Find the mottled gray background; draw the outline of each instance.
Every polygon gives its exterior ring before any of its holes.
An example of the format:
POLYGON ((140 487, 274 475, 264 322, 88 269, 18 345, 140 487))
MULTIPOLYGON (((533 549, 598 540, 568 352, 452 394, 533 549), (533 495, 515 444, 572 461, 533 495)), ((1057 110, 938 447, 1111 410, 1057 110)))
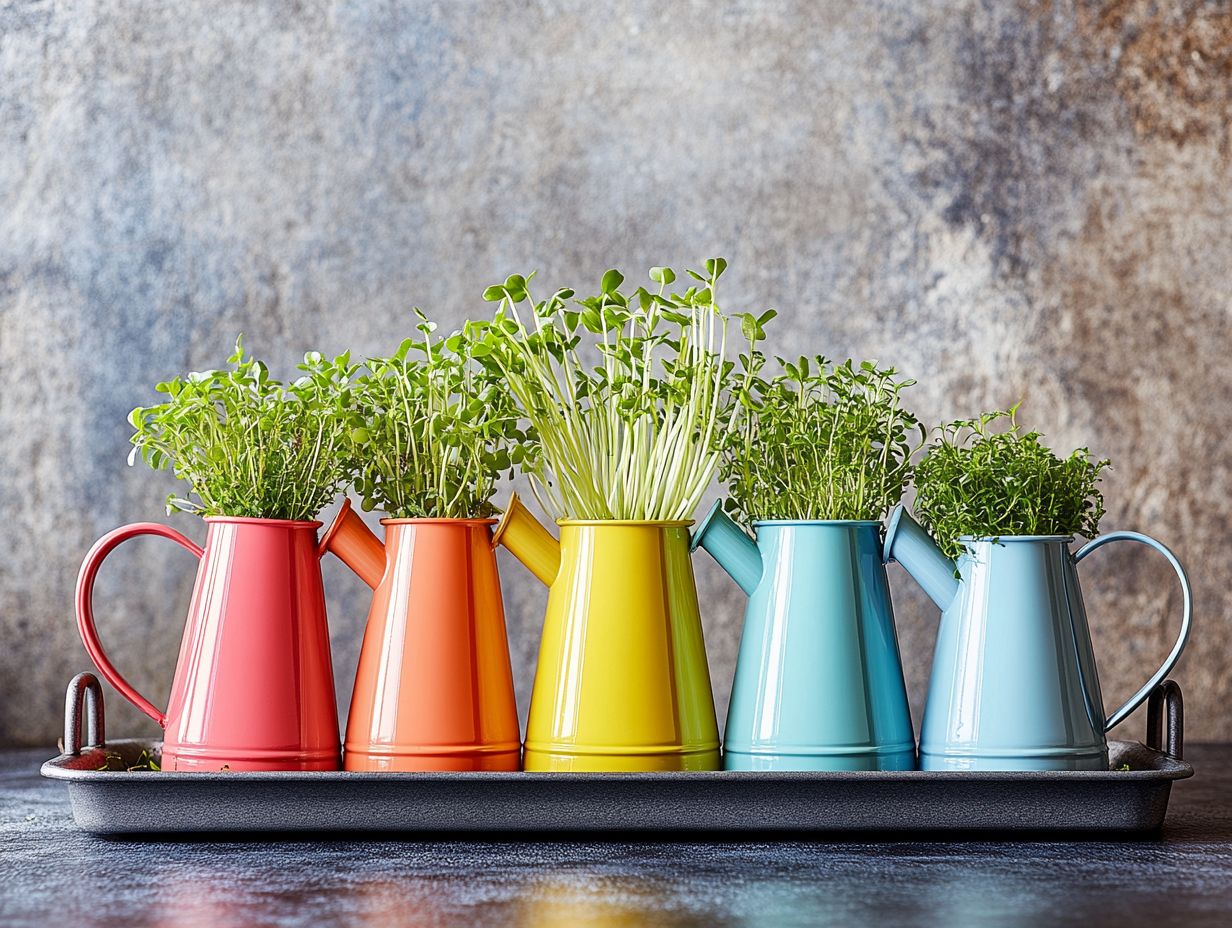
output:
MULTIPOLYGON (((1173 546, 1189 566, 1197 597, 1196 635, 1181 668, 1192 738, 1232 738, 1227 530, 1232 503, 1227 437, 1232 428, 1230 337, 1232 13, 1226 3, 1070 2, 642 2, 607 10, 586 2, 191 3, 0 2, 0 741, 51 745, 57 735, 66 678, 89 664, 73 627, 72 590, 79 561, 96 536, 124 522, 161 517, 169 480, 126 465, 126 413, 168 375, 222 362, 237 332, 283 372, 307 349, 386 352, 407 332, 413 303, 451 324, 485 308, 477 297, 488 282, 537 267, 550 285, 595 282, 604 269, 729 257, 727 309, 779 307, 775 346, 889 361, 922 380, 913 397, 917 413, 934 422, 1024 400, 1024 416, 1065 451, 1081 443, 1112 459, 1105 528, 1146 529, 1173 546)), ((154 539, 128 544, 107 563, 96 598, 105 640, 135 685, 161 703, 167 691, 192 578, 192 559, 154 539)), ((1161 559, 1114 548, 1083 571, 1108 703, 1130 694, 1169 648, 1180 597, 1161 559)), ((703 555, 697 563, 719 713, 726 705, 742 606, 736 589, 703 555)), ((326 564, 340 696, 348 697, 366 605, 365 589, 337 563, 326 564)), ((515 562, 501 562, 524 712, 544 594, 515 562)), ((901 642, 917 711, 929 664, 937 615, 895 566, 901 642)), ((154 727, 112 696, 112 732, 134 733, 154 727)), ((200 540, 204 526, 181 515, 167 520, 200 540)))

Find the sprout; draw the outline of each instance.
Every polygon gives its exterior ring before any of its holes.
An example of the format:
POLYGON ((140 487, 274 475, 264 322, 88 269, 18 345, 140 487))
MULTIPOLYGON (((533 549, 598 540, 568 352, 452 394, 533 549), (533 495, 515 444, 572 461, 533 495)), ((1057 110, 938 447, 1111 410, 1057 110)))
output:
POLYGON ((350 431, 354 457, 354 484, 365 510, 380 509, 393 518, 485 518, 496 511, 491 502, 498 479, 518 461, 534 461, 538 450, 533 431, 521 426, 520 415, 501 377, 471 360, 473 347, 461 331, 441 341, 431 339, 436 326, 416 309, 422 340, 406 339, 392 357, 368 359, 368 372, 355 385, 359 425, 350 431))
MULTIPOLYGON (((899 501, 912 472, 910 458, 926 434, 918 420, 901 405, 901 392, 916 381, 896 379, 895 368, 879 368, 872 362, 831 364, 824 358, 776 359, 783 372, 765 380, 760 374, 765 360, 758 351, 741 357, 744 382, 736 398, 747 411, 741 429, 723 436, 720 475, 729 486, 728 512, 746 522, 765 519, 878 520, 899 501)), ((764 319, 744 318, 752 342, 764 338, 764 319)))
POLYGON ((348 385, 356 370, 345 353, 331 360, 311 351, 299 367, 304 375, 287 388, 271 377, 264 363, 246 357, 239 338, 228 369, 191 373, 185 378, 158 384, 156 390, 168 397, 162 404, 134 409, 128 419, 134 429, 129 464, 138 456, 154 470, 169 468, 189 486, 186 496, 170 495, 166 510, 221 516, 309 520, 334 499, 349 477, 347 438, 352 422, 348 385))
POLYGON ((948 556, 956 559, 963 551, 961 536, 988 538, 1019 535, 1072 535, 1095 536, 1105 507, 1097 484, 1109 460, 1092 458, 1087 448, 1076 449, 1068 458, 1060 458, 1041 443, 1039 432, 1020 433, 1015 406, 1008 410, 985 413, 977 419, 959 420, 937 429, 938 435, 916 469, 916 512, 948 556), (1008 420, 1008 430, 995 433, 990 427, 999 420, 1008 420))
POLYGON ((728 320, 717 305, 717 284, 727 261, 714 258, 706 263, 706 273, 686 272, 695 283, 680 293, 666 291, 677 275, 669 268, 655 267, 649 273, 658 290, 639 287, 628 295, 620 289, 626 278, 616 269, 603 274, 598 295, 576 299, 572 289, 562 289, 536 303, 529 288, 534 275, 514 275, 484 291, 485 299, 499 304, 491 321, 469 323, 466 332, 472 354, 504 379, 539 441, 542 454, 521 463, 542 506, 556 518, 589 519, 674 520, 690 518, 718 466, 717 440, 739 414, 726 388, 731 365, 725 359, 728 320))

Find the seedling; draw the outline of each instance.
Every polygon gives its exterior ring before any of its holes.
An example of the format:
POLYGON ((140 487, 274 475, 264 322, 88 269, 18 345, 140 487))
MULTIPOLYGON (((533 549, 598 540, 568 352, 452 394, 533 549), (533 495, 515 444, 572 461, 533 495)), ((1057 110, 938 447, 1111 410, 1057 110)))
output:
POLYGON ((128 419, 134 430, 129 464, 139 456, 154 470, 169 468, 189 486, 186 496, 169 495, 166 512, 182 511, 201 515, 301 520, 311 519, 332 500, 349 478, 348 435, 352 418, 350 381, 357 368, 345 353, 329 361, 316 351, 308 353, 299 368, 304 374, 288 387, 271 377, 264 362, 246 357, 239 338, 227 369, 193 373, 157 385, 155 390, 167 396, 166 403, 133 409, 128 419))
POLYGON ((762 376, 765 359, 755 350, 740 358, 744 380, 736 396, 746 412, 740 428, 722 434, 720 477, 728 486, 727 511, 745 524, 760 519, 841 520, 878 520, 900 499, 912 472, 911 457, 927 435, 917 419, 901 405, 901 392, 916 381, 898 379, 894 368, 879 368, 872 362, 832 364, 823 357, 776 360, 782 371, 767 379, 762 376))
POLYGON ((350 432, 355 454, 355 486, 367 511, 377 507, 393 518, 483 518, 496 513, 491 501, 500 476, 515 466, 534 466, 538 448, 531 429, 520 426, 520 414, 502 378, 469 358, 470 346, 462 332, 442 340, 432 338, 436 327, 417 309, 419 339, 406 339, 392 357, 368 359, 368 372, 356 382, 357 425, 350 432))
POLYGON ((668 267, 652 267, 649 276, 656 288, 622 292, 623 275, 615 269, 604 273, 598 294, 576 300, 573 289, 562 289, 539 302, 530 293, 531 276, 514 275, 485 291, 485 299, 499 304, 491 321, 467 325, 471 352, 502 375, 542 445, 542 455, 524 465, 539 503, 555 518, 586 519, 673 520, 690 518, 717 467, 719 435, 731 426, 737 410, 725 388, 733 363, 725 359, 728 320, 717 303, 717 284, 728 262, 719 257, 706 262, 706 272, 686 271, 695 282, 682 292, 668 292, 677 275, 668 267))
POLYGON ((988 412, 975 419, 959 420, 939 428, 937 436, 916 468, 916 512, 946 554, 955 559, 964 551, 960 537, 993 538, 1022 535, 1072 535, 1095 537, 1105 507, 1097 484, 1109 460, 1093 458, 1087 448, 1079 448, 1064 460, 1042 444, 1040 432, 1022 432, 1016 419, 1017 405, 1008 410, 988 412), (1000 432, 992 430, 995 423, 1006 422, 1008 427, 1000 432))

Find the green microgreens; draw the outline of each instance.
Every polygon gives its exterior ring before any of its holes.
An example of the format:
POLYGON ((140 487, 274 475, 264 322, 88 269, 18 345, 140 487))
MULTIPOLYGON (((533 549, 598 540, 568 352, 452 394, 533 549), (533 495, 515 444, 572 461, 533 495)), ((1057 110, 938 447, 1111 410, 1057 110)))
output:
POLYGON ((377 507, 393 518, 484 518, 496 512, 490 501, 500 476, 515 466, 534 467, 538 448, 532 432, 520 426, 520 414, 502 378, 469 359, 470 346, 462 332, 434 341, 435 325, 416 309, 421 340, 406 339, 392 357, 368 359, 368 372, 355 383, 359 423, 350 433, 355 446, 355 486, 367 511, 377 507))
POLYGON ((722 435, 720 477, 728 486, 727 511, 746 524, 758 519, 879 520, 899 501, 912 472, 911 457, 927 435, 917 419, 901 405, 901 392, 916 381, 896 379, 897 371, 865 361, 855 366, 851 360, 835 366, 820 356, 792 361, 776 358, 783 371, 768 379, 761 377, 764 357, 755 350, 740 358, 745 378, 737 397, 747 411, 740 428, 722 435))
POLYGON ((239 338, 228 370, 200 371, 156 385, 156 390, 168 396, 165 403, 134 409, 128 419, 134 429, 129 464, 139 455, 153 470, 171 467, 178 478, 186 481, 193 500, 171 494, 166 510, 221 516, 309 520, 333 500, 348 478, 348 433, 351 414, 350 381, 357 368, 346 353, 331 360, 310 351, 298 368, 304 374, 287 387, 271 377, 264 362, 245 357, 239 338))
POLYGON ((737 410, 724 388, 734 364, 725 360, 728 321, 717 305, 716 288, 727 262, 719 257, 706 262, 706 274, 688 270, 695 283, 679 294, 666 289, 677 279, 670 267, 651 268, 650 279, 659 286, 654 292, 640 286, 629 296, 619 290, 625 277, 614 269, 603 274, 599 295, 574 300, 574 290, 563 289, 536 303, 529 290, 530 277, 515 275, 484 292, 485 299, 499 304, 492 321, 467 324, 470 350, 502 375, 541 442, 542 457, 524 466, 540 504, 556 519, 678 520, 690 518, 717 466, 717 440, 737 410))
POLYGON ((108 751, 104 751, 104 763, 95 769, 101 771, 125 771, 129 772, 144 771, 161 772, 161 766, 152 753, 144 748, 140 755, 132 765, 127 765, 122 755, 108 751))
POLYGON ((1096 536, 1104 508, 1098 485, 1102 470, 1110 464, 1107 459, 1094 459, 1087 448, 1080 448, 1063 460, 1042 444, 1038 431, 1022 433, 1016 420, 1017 405, 1008 410, 985 413, 977 419, 960 420, 942 427, 915 470, 916 512, 947 555, 956 559, 963 551, 961 536, 984 538, 1023 535, 1071 535, 1096 536), (1008 429, 996 433, 989 428, 999 420, 1008 420, 1008 429))

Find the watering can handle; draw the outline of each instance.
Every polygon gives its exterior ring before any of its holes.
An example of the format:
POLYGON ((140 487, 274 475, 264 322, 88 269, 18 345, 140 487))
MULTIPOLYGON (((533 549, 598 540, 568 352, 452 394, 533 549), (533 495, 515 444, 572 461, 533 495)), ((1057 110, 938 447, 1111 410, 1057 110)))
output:
POLYGON ((92 604, 93 587, 101 564, 108 554, 127 539, 143 535, 153 535, 168 538, 200 558, 204 552, 202 548, 175 530, 157 523, 134 523, 111 531, 97 541, 84 560, 78 577, 76 593, 76 606, 79 631, 86 649, 102 676, 122 695, 161 726, 165 726, 165 715, 130 685, 116 669, 104 651, 95 626, 92 604))
POLYGON ((1175 571, 1180 581, 1183 598, 1183 609, 1180 632, 1172 649, 1160 667, 1134 695, 1108 718, 1104 731, 1110 730, 1122 721, 1138 707, 1164 679, 1176 664, 1188 640, 1191 626, 1192 600, 1191 588, 1183 567, 1173 553, 1163 544, 1149 536, 1137 532, 1121 531, 1099 536, 1078 551, 1074 558, 1075 564, 1101 546, 1116 541, 1131 541, 1147 545, 1162 554, 1175 571))

